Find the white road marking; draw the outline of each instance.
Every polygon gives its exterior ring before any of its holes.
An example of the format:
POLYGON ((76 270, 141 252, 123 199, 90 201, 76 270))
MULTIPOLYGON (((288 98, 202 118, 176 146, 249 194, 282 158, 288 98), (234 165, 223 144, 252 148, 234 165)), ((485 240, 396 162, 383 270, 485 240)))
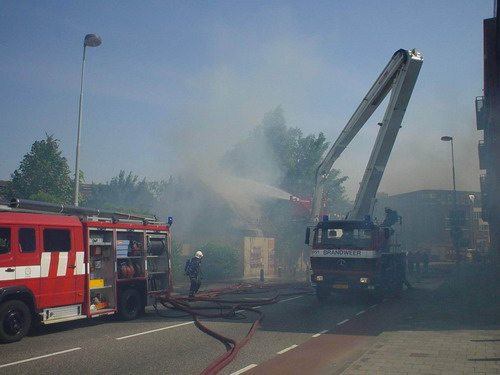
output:
POLYGON ((280 303, 296 299, 304 297, 302 296, 296 296, 294 297, 293 297, 286 299, 278 301, 278 303, 280 303))
POLYGON ((346 319, 342 321, 338 323, 337 322, 337 326, 341 325, 349 321, 350 321, 350 319, 346 319))
MULTIPOLYGON (((247 311, 245 310, 239 310, 235 311, 235 313, 241 313, 247 311)), ((251 308, 255 309, 258 309, 262 307, 263 306, 256 306, 251 308)))
MULTIPOLYGON (((278 301, 277 303, 279 303, 288 301, 299 298, 304 297, 302 296, 297 296, 299 297, 294 297, 287 299, 278 301)), ((252 308, 257 309, 262 308, 262 306, 261 306, 256 306, 252 308)), ((235 312, 238 313, 240 313, 246 310, 239 310, 235 312)))
POLYGON ((118 340, 126 339, 142 335, 153 333, 178 327, 190 324, 194 324, 194 322, 190 321, 192 322, 188 322, 175 325, 161 328, 153 330, 143 332, 117 338, 115 339, 118 340))
POLYGON ((297 344, 293 344, 293 345, 278 352, 276 353, 278 354, 282 354, 298 346, 297 344))
POLYGON ((366 312, 367 311, 363 310, 359 312, 354 315, 358 316, 366 312))
POLYGON ((231 375, 239 375, 257 366, 257 364, 251 364, 237 371, 230 374, 231 375))
POLYGON ((75 347, 77 348, 74 348, 62 351, 44 355, 31 358, 27 359, 0 365, 0 368, 8 367, 11 366, 36 360, 67 353, 72 351, 81 350, 81 348, 79 347, 75 347))
POLYGON ((379 304, 376 304, 372 305, 369 307, 370 309, 374 308, 379 304))
POLYGON ((327 330, 323 330, 311 336, 314 337, 319 337, 320 335, 325 333, 329 331, 327 330))

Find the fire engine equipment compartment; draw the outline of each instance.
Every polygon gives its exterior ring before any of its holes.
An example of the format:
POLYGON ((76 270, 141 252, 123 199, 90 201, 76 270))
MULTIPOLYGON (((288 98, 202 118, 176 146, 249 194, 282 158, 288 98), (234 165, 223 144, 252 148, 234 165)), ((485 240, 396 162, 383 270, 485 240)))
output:
POLYGON ((155 304, 158 299, 168 297, 172 290, 170 262, 170 223, 160 223, 155 218, 104 211, 81 207, 67 206, 27 200, 14 199, 10 202, 0 202, 0 342, 7 343, 21 340, 29 330, 33 318, 47 324, 118 313, 125 320, 134 319, 144 310, 145 306, 155 304))

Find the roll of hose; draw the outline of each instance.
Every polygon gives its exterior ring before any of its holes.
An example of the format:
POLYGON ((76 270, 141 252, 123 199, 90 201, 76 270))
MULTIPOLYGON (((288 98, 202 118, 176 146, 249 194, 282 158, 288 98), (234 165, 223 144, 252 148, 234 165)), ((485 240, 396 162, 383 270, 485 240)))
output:
POLYGON ((150 239, 148 252, 151 254, 155 255, 159 255, 163 253, 165 249, 165 243, 163 239, 150 239))

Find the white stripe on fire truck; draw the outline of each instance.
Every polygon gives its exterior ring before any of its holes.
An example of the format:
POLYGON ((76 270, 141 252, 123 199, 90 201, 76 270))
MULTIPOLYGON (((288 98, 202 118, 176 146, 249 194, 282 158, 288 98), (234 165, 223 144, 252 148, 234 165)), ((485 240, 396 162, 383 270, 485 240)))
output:
POLYGON ((6 267, 0 267, 0 281, 3 281, 19 279, 23 279, 40 278, 40 265, 35 265, 33 266, 28 266, 6 267), (9 272, 6 271, 9 270, 9 272))
POLYGON ((13 272, 11 271, 12 269, 12 267, 0 267, 0 281, 13 280, 15 279, 15 271, 13 272), (7 271, 8 269, 9 271, 7 271))
POLYGON ((311 257, 325 257, 348 258, 377 258, 381 256, 381 253, 373 250, 367 250, 345 249, 315 249, 311 250, 311 257))
POLYGON ((76 264, 75 275, 81 275, 85 274, 84 251, 80 251, 78 252, 76 252, 76 258, 75 262, 76 264))
POLYGON ((40 275, 41 269, 40 265, 34 265, 32 266, 18 266, 17 265, 15 275, 16 273, 16 279, 25 279, 40 278, 40 275))
MULTIPOLYGON (((52 257, 52 253, 42 253, 40 265, 29 265, 13 267, 0 267, 0 281, 4 281, 18 279, 28 279, 44 277, 48 277, 50 272, 50 267, 51 261, 58 262, 57 267, 57 276, 65 276, 67 272, 68 258, 68 253, 58 253, 59 257, 52 257), (14 271, 7 272, 7 269, 11 270, 14 269, 14 271)), ((84 252, 76 252, 75 266, 76 266, 74 275, 84 275, 87 264, 84 261, 84 252)))
POLYGON ((41 272, 40 276, 43 277, 48 277, 50 269, 51 255, 51 253, 49 252, 43 252, 41 258, 41 272))
POLYGON ((60 252, 59 254, 59 258, 57 272, 57 276, 65 276, 67 271, 68 261, 68 253, 64 252, 60 252))

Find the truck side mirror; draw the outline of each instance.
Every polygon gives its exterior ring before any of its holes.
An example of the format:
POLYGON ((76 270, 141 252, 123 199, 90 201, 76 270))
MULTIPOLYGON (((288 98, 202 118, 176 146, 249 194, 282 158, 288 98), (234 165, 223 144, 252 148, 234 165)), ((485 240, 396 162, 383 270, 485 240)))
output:
POLYGON ((309 245, 310 239, 310 227, 307 227, 306 230, 305 244, 309 245))

